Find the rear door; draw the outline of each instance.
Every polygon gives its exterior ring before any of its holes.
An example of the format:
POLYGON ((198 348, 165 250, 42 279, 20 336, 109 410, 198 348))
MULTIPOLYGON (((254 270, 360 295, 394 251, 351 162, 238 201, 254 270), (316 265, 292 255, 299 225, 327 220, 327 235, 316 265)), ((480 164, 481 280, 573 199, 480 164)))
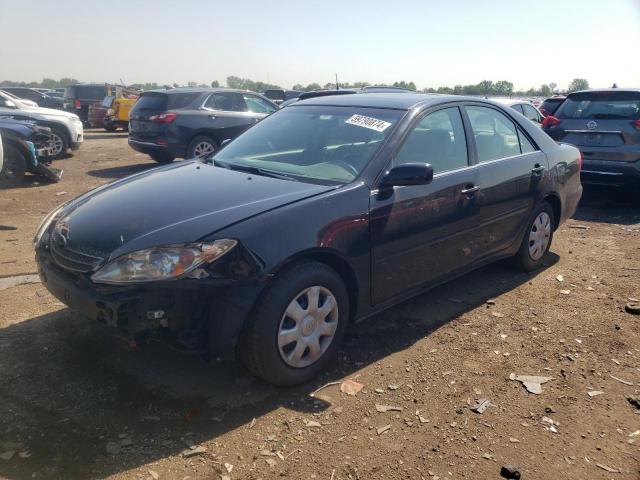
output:
POLYGON ((520 233, 539 195, 541 182, 548 169, 546 155, 537 147, 520 126, 511 118, 497 108, 485 105, 466 105, 465 109, 473 136, 478 167, 478 183, 479 189, 478 200, 480 228, 478 232, 478 260, 503 250, 520 240, 520 233))
POLYGON ((589 91, 570 94, 554 115, 561 122, 556 126, 545 130, 553 139, 576 145, 582 152, 585 162, 592 160, 601 161, 613 161, 636 162, 640 157, 640 91, 589 91))
POLYGON ((236 92, 221 92, 210 93, 203 106, 206 111, 202 114, 208 116, 207 121, 203 125, 218 142, 220 143, 227 139, 233 139, 259 120, 253 112, 248 111, 247 106, 243 98, 243 94, 236 92))
POLYGON ((475 235, 478 224, 476 194, 477 168, 470 164, 464 127, 460 110, 455 106, 433 111, 419 119, 393 158, 389 168, 405 163, 430 163, 434 169, 434 180, 428 185, 395 187, 391 190, 374 190, 371 197, 372 289, 373 303, 379 304, 410 289, 442 279, 472 262, 475 254, 475 235))

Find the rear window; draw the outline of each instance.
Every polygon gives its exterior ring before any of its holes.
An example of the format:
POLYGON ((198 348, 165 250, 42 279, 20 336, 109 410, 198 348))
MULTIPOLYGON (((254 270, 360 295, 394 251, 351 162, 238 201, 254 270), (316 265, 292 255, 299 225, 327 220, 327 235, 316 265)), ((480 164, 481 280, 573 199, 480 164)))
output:
POLYGON ((183 108, 187 106, 197 98, 201 94, 197 92, 190 92, 170 94, 151 92, 147 93, 143 93, 136 103, 135 108, 139 111, 143 110, 160 111, 183 108))
POLYGON ((573 119, 585 119, 589 118, 598 119, 636 119, 640 118, 640 92, 586 92, 578 94, 569 95, 557 111, 556 115, 558 118, 573 119))
POLYGON ((81 100, 102 100, 107 94, 107 90, 106 86, 87 86, 77 85, 75 86, 67 87, 65 94, 66 97, 81 100))
POLYGON ((284 91, 282 90, 277 90, 273 89, 275 90, 265 90, 263 93, 264 96, 271 100, 284 100, 286 99, 286 95, 284 91))

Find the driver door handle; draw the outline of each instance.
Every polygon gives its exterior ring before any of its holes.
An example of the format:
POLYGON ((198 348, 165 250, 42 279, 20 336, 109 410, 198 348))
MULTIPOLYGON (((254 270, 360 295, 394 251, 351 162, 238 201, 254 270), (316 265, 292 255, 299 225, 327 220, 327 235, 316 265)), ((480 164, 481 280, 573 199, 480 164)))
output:
POLYGON ((546 168, 546 167, 539 164, 536 164, 532 170, 530 171, 534 174, 541 174, 546 168))
POLYGON ((478 186, 468 185, 460 192, 465 195, 470 195, 474 194, 480 190, 480 187, 478 186))

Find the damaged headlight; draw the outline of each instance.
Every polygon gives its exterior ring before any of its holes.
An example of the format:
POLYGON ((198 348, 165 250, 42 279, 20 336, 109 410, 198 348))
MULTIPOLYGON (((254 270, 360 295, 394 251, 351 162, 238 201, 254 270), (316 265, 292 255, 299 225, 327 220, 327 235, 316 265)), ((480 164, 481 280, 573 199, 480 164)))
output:
POLYGON ((221 239, 215 241, 184 245, 176 245, 156 247, 126 254, 110 262, 92 275, 91 279, 97 283, 121 284, 158 281, 176 278, 189 273, 204 263, 211 263, 224 255, 236 245, 238 241, 231 239, 221 239))
POLYGON ((36 232, 33 242, 33 246, 36 247, 39 245, 40 241, 45 233, 48 229, 52 222, 57 219, 62 210, 71 202, 69 201, 62 204, 53 210, 48 214, 44 218, 39 225, 36 232))

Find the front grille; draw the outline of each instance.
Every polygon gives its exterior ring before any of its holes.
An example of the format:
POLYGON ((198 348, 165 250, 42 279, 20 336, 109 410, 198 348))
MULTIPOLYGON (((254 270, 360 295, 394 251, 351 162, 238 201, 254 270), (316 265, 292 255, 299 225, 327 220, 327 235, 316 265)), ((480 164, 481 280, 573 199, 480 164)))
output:
POLYGON ((88 254, 65 246, 63 241, 61 241, 61 237, 58 233, 54 231, 50 238, 49 244, 52 257, 59 266, 65 269, 78 272, 88 272, 93 270, 103 262, 104 258, 93 254, 88 254))

